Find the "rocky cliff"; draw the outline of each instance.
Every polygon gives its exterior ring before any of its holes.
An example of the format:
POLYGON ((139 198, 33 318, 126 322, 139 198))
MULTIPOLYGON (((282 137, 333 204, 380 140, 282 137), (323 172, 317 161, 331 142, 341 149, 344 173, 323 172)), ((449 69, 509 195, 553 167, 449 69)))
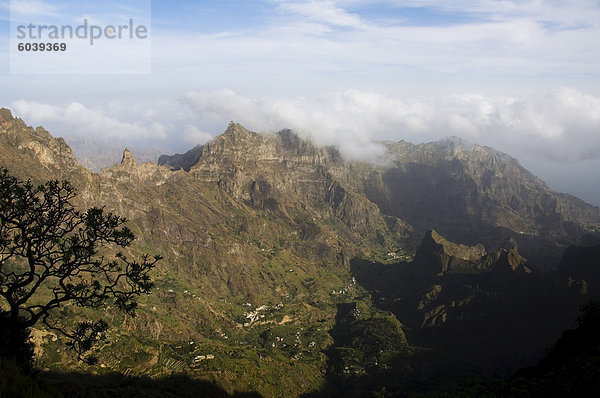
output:
POLYGON ((66 179, 72 179, 79 183, 88 182, 91 174, 77 163, 70 148, 62 138, 55 138, 42 127, 33 128, 26 125, 24 121, 17 118, 13 118, 11 112, 3 107, 0 111, 0 145, 2 166, 10 168, 14 175, 24 178, 32 178, 39 181, 53 178, 66 179))
POLYGON ((548 188, 545 183, 522 167, 516 159, 488 147, 467 144, 460 139, 447 139, 441 141, 416 145, 407 142, 385 143, 392 159, 389 166, 363 169, 354 181, 357 187, 387 215, 397 217, 409 223, 419 235, 433 227, 452 240, 474 245, 480 243, 493 250, 503 247, 509 249, 516 242, 523 254, 540 268, 553 270, 557 265, 557 259, 570 242, 578 242, 584 234, 583 223, 596 223, 600 221, 599 209, 567 194, 556 193, 548 188))

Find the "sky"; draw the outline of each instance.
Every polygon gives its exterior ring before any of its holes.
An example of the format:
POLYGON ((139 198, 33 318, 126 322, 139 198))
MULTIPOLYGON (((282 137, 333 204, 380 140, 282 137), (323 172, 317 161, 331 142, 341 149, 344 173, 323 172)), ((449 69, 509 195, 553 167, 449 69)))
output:
POLYGON ((0 0, 0 106, 7 107, 32 126, 42 125, 56 136, 83 135, 140 147, 156 147, 180 153, 221 133, 231 119, 255 131, 276 131, 289 127, 320 145, 336 145, 347 159, 372 161, 382 153, 378 140, 427 142, 454 135, 476 144, 488 145, 512 155, 556 190, 575 194, 600 206, 600 2, 596 0, 544 1, 475 0, 471 1, 381 0, 144 1, 0 0), (149 25, 148 39, 135 41, 99 40, 77 59, 50 54, 15 54, 15 25, 20 22, 77 23, 85 17, 101 26, 133 19, 149 25))

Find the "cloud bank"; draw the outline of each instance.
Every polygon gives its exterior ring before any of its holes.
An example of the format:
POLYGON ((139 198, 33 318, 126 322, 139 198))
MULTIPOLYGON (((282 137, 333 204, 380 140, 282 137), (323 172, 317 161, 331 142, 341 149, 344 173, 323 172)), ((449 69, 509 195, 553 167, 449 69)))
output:
POLYGON ((600 158, 600 98, 569 88, 558 88, 536 97, 489 96, 465 93, 431 98, 401 99, 378 93, 353 90, 332 93, 315 98, 283 98, 243 96, 231 90, 188 91, 176 99, 142 103, 115 101, 103 107, 90 107, 74 102, 59 106, 23 100, 13 101, 12 106, 13 112, 29 123, 44 125, 58 135, 88 135, 107 138, 123 142, 144 141, 175 151, 206 142, 223 131, 229 121, 234 120, 255 131, 278 131, 288 127, 318 145, 337 147, 347 159, 370 160, 382 155, 382 148, 376 141, 383 140, 419 142, 433 141, 448 136, 458 136, 475 143, 492 146, 512 154, 525 154, 554 162, 573 162, 600 158))
POLYGON ((103 106, 89 106, 75 102, 57 105, 25 100, 14 101, 10 106, 14 114, 29 124, 45 126, 54 136, 76 135, 91 136, 141 148, 160 147, 166 151, 183 152, 195 145, 205 143, 223 131, 231 119, 255 131, 278 131, 284 128, 292 128, 301 136, 319 145, 334 145, 346 159, 377 161, 384 152, 378 140, 407 141, 416 143, 433 141, 448 136, 459 136, 471 142, 491 146, 514 156, 558 190, 571 192, 598 205, 598 175, 596 170, 600 167, 600 97, 565 87, 552 90, 542 95, 528 97, 483 95, 465 93, 427 98, 403 99, 379 93, 355 90, 335 92, 315 98, 255 97, 245 96, 230 90, 196 90, 183 93, 177 98, 141 102, 132 100, 111 101, 103 106))
POLYGON ((378 154, 378 146, 372 143, 377 140, 405 140, 413 142, 429 141, 449 136, 459 136, 473 142, 493 146, 508 152, 527 153, 559 162, 567 162, 600 158, 600 98, 567 88, 558 88, 538 97, 531 98, 513 97, 494 97, 477 94, 461 94, 425 99, 400 99, 376 93, 351 90, 327 95, 311 100, 303 98, 252 98, 239 95, 230 90, 206 91, 190 91, 183 96, 182 103, 194 112, 202 123, 223 125, 231 118, 256 131, 291 128, 320 145, 335 145, 348 158, 366 160, 378 154))
MULTIPOLYGON (((144 115, 138 112, 134 115, 135 119, 119 119, 105 110, 98 108, 89 108, 79 102, 72 102, 62 107, 25 100, 12 101, 12 109, 14 114, 22 118, 28 124, 42 125, 56 135, 76 135, 89 136, 98 138, 122 140, 124 138, 136 140, 156 139, 162 140, 167 139, 168 127, 160 122, 151 120, 152 113, 144 115)), ((132 106, 132 110, 136 108, 132 106)))

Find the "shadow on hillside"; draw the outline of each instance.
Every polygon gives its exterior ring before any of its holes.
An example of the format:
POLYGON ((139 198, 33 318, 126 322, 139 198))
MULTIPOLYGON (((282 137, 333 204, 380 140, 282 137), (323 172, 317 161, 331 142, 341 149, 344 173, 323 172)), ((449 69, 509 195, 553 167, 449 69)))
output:
POLYGON ((77 398, 81 397, 92 398, 119 398, 124 397, 165 398, 210 397, 218 398, 243 397, 262 397, 258 392, 235 392, 231 394, 212 382, 197 379, 181 374, 158 378, 126 376, 118 373, 103 375, 73 372, 69 373, 47 372, 39 372, 32 379, 22 374, 15 374, 15 369, 3 367, 1 376, 0 397, 13 397, 17 396, 36 397, 77 398))
POLYGON ((585 295, 567 283, 567 279, 554 274, 520 274, 515 272, 453 273, 417 278, 411 272, 408 264, 379 264, 354 259, 351 263, 351 270, 358 283, 371 292, 374 306, 382 310, 391 312, 404 324, 409 342, 414 345, 431 348, 439 354, 443 353, 461 362, 469 362, 478 366, 484 373, 505 375, 519 368, 535 364, 554 343, 564 330, 572 327, 577 314, 578 305, 595 296, 590 293, 585 295), (426 319, 430 324, 424 327, 426 319))
POLYGON ((454 360, 429 349, 408 346, 402 332, 396 329, 391 315, 382 314, 365 319, 357 319, 357 302, 337 303, 336 323, 329 332, 334 341, 333 345, 324 352, 327 357, 326 384, 319 390, 301 396, 305 398, 340 397, 415 397, 452 390, 460 380, 479 376, 476 370, 465 364, 457 364, 454 360))

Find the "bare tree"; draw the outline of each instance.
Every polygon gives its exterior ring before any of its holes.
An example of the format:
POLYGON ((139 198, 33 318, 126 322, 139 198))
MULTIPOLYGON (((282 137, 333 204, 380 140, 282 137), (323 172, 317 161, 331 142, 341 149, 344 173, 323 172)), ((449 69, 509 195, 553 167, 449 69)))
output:
POLYGON ((101 208, 93 207, 82 213, 76 210, 71 202, 77 193, 69 182, 50 181, 35 187, 30 181, 23 182, 9 175, 6 169, 0 172, 0 323, 1 342, 0 354, 14 358, 21 364, 32 357, 25 344, 29 328, 40 323, 68 338, 68 345, 81 360, 91 364, 96 361, 95 357, 86 354, 95 341, 103 338, 109 324, 102 320, 80 322, 74 330, 69 330, 52 319, 56 309, 68 303, 81 307, 96 308, 113 299, 118 308, 133 316, 137 307, 136 297, 143 293, 149 293, 153 285, 149 272, 162 257, 144 255, 140 261, 129 260, 122 252, 117 252, 110 260, 105 258, 109 250, 128 247, 136 237, 126 225, 126 219, 106 212, 101 208))

